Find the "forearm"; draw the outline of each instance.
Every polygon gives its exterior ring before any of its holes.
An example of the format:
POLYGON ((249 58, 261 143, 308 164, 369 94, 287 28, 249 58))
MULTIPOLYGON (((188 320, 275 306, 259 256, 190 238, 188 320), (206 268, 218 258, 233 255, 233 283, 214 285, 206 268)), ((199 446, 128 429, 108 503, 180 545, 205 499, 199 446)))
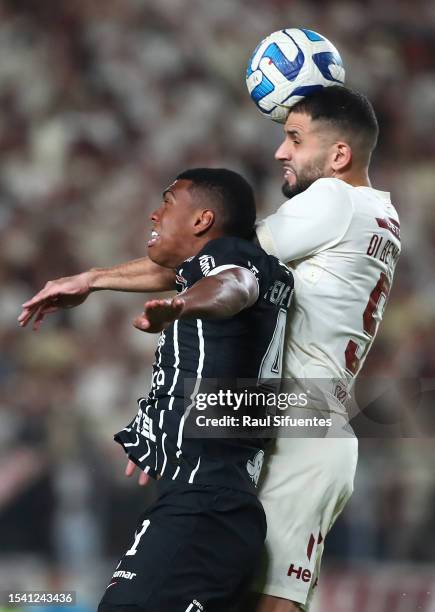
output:
POLYGON ((174 290, 175 286, 175 271, 158 265, 153 262, 147 257, 127 262, 107 268, 94 268, 88 271, 90 289, 93 291, 105 289, 119 291, 142 292, 153 292, 174 290))
POLYGON ((207 277, 198 282, 180 296, 183 300, 185 305, 179 318, 182 319, 203 318, 208 319, 228 318, 235 315, 252 304, 252 292, 242 283, 238 281, 236 277, 230 278, 223 278, 218 275, 207 277))

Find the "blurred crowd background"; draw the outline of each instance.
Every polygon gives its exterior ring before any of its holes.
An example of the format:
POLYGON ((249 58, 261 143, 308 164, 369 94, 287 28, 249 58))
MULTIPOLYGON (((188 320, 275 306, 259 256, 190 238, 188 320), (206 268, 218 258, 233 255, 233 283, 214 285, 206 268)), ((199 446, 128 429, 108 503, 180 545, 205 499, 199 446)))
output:
MULTIPOLYGON (((382 130, 372 169, 373 185, 390 192, 401 217, 403 250, 384 322, 362 376, 419 381, 429 410, 435 397, 431 382, 435 374, 435 214, 435 4, 422 0, 315 1, 185 0, 0 0, 0 267, 1 289, 0 328, 0 588, 71 588, 79 591, 78 609, 93 610, 132 531, 137 515, 153 494, 123 476, 125 458, 111 436, 136 413, 136 399, 147 391, 156 338, 134 330, 130 320, 142 309, 143 295, 98 292, 82 306, 47 319, 39 333, 16 326, 20 305, 50 279, 143 256, 150 229, 149 215, 159 201, 161 190, 184 168, 201 165, 225 166, 241 171, 255 187, 261 217, 281 204, 281 169, 272 157, 281 137, 281 127, 261 117, 244 88, 244 71, 249 54, 264 35, 284 27, 303 26, 321 32, 337 44, 347 69, 347 83, 365 92, 374 104, 382 130)), ((321 582, 322 610, 387 612, 435 609, 435 450, 430 425, 416 438, 396 436, 362 438, 355 495, 329 538, 321 582)), ((384 425, 397 418, 391 402, 384 425)), ((412 412, 415 406, 402 401, 401 408, 412 412)))

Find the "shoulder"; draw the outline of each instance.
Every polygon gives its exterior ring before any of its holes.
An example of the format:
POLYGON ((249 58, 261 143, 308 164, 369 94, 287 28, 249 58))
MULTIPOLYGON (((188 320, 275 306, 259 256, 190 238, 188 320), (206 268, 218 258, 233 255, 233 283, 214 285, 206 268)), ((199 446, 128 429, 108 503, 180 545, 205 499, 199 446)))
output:
POLYGON ((330 178, 319 178, 309 188, 284 203, 279 210, 285 211, 289 206, 294 210, 298 208, 305 209, 314 209, 324 214, 328 212, 345 211, 352 212, 352 187, 340 179, 330 178))
POLYGON ((230 236, 215 239, 206 244, 200 252, 195 258, 201 269, 203 276, 214 275, 226 269, 238 267, 245 268, 254 274, 261 287, 274 279, 291 277, 291 271, 275 257, 266 253, 258 244, 238 237, 230 236))
POLYGON ((218 259, 225 258, 230 263, 231 258, 235 260, 246 259, 268 258, 270 257, 259 245, 252 241, 233 236, 224 236, 212 240, 205 245, 201 251, 194 257, 200 261, 208 255, 218 259))

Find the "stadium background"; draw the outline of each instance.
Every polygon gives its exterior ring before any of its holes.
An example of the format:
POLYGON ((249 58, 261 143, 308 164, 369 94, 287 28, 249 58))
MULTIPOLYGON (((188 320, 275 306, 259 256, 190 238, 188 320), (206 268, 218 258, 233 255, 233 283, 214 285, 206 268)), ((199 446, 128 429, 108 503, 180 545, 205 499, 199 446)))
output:
MULTIPOLYGON (((181 170, 194 165, 223 165, 242 171, 254 184, 261 217, 281 204, 281 169, 272 156, 281 136, 281 128, 262 118, 248 98, 243 77, 248 54, 265 34, 280 28, 300 25, 325 33, 340 50, 347 69, 347 83, 369 94, 382 126, 371 178, 377 188, 390 191, 401 216, 404 248, 383 326, 363 372, 367 376, 423 379, 428 389, 435 372, 435 284, 433 265, 435 250, 435 137, 435 4, 424 1, 272 1, 257 3, 247 0, 85 0, 67 1, 0 0, 0 271, 2 283, 0 317, 1 354, 0 361, 0 589, 68 588, 78 590, 78 610, 92 610, 149 494, 123 475, 125 459, 111 436, 135 411, 135 400, 147 389, 155 339, 132 329, 131 318, 142 308, 143 296, 97 292, 85 305, 47 320, 39 333, 19 329, 15 323, 20 305, 49 279, 142 256, 149 227, 148 214, 155 207, 163 187, 181 170)), ((418 440, 393 435, 362 439, 355 495, 331 536, 320 583, 322 612, 406 612, 435 609, 435 450, 430 422, 418 440)))

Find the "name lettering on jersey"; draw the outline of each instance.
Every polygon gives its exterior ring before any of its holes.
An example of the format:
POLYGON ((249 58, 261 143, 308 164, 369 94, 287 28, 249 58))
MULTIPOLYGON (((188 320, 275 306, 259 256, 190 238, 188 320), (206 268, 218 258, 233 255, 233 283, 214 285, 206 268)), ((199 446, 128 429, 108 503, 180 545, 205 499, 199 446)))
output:
POLYGON ((133 427, 145 437, 154 443, 156 441, 156 437, 153 431, 153 422, 151 418, 139 407, 138 413, 135 418, 133 425, 133 427))
POLYGON ((214 267, 216 266, 215 261, 213 257, 209 255, 203 255, 199 257, 199 261, 201 270, 204 276, 207 276, 214 267))
POLYGON ((393 219, 388 217, 389 218, 376 218, 378 226, 388 230, 400 241, 400 225, 397 221, 393 219))
POLYGON ((268 299, 271 303, 287 309, 290 303, 293 291, 292 287, 285 283, 281 281, 275 281, 269 288, 264 296, 267 301, 268 299))
POLYGON ((400 248, 392 240, 386 239, 378 234, 373 234, 367 249, 366 254, 381 261, 389 268, 389 272, 392 274, 400 254, 400 248))

